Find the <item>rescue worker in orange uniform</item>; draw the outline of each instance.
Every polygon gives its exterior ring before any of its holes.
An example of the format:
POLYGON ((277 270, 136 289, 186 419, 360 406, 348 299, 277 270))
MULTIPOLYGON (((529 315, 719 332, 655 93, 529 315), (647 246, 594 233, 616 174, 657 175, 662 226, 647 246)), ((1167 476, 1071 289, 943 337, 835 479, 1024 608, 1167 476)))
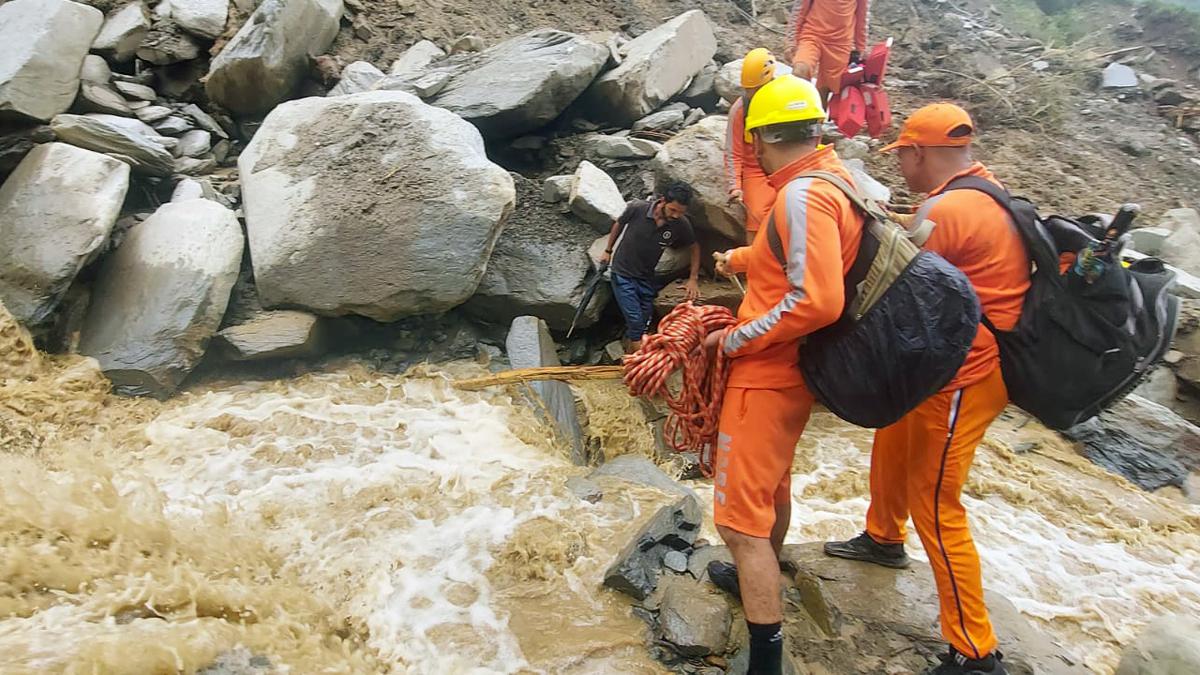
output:
POLYGON ((726 585, 721 583, 722 570, 710 568, 712 582, 740 594, 750 634, 750 674, 779 675, 783 658, 779 557, 791 514, 790 476, 796 445, 805 427, 814 399, 806 388, 796 357, 801 338, 836 321, 844 310, 844 278, 861 242, 863 219, 847 197, 829 182, 801 175, 814 170, 833 172, 854 184, 831 146, 820 146, 821 129, 826 117, 817 88, 809 81, 783 74, 761 88, 750 101, 745 124, 757 157, 777 195, 766 228, 774 228, 788 264, 782 265, 772 250, 772 236, 765 230, 751 245, 713 255, 722 274, 747 273, 747 292, 734 327, 711 334, 705 342, 710 349, 721 348, 731 358, 714 460, 714 522, 737 564, 725 571, 726 585))
MULTIPOLYGON (((997 675, 1005 672, 984 599, 980 562, 960 497, 977 447, 991 423, 1009 403, 1001 372, 998 347, 992 334, 982 325, 963 365, 948 386, 892 425, 876 431, 871 460, 870 487, 871 498, 865 532, 852 540, 825 544, 827 555, 904 568, 909 562, 904 550, 907 520, 911 517, 935 575, 939 594, 941 629, 951 648, 941 664, 929 672, 939 675, 997 675)), ((957 177, 976 176, 999 184, 992 172, 970 157, 974 126, 967 112, 954 104, 938 103, 920 109, 907 120, 897 141, 883 149, 895 152, 910 190, 929 194, 910 224, 912 240, 957 266, 971 280, 986 316, 1001 330, 1011 330, 1017 323, 1029 285, 1030 263, 1019 234, 1006 211, 984 193, 970 189, 945 190, 957 177)))
POLYGON ((733 102, 728 113, 725 165, 730 201, 741 203, 746 211, 745 226, 748 243, 753 242, 756 234, 763 225, 774 203, 775 193, 755 155, 752 142, 745 139, 745 120, 747 104, 758 90, 775 77, 777 65, 775 57, 767 49, 759 48, 748 53, 743 61, 741 79, 744 95, 733 102))
POLYGON ((815 80, 824 98, 828 93, 839 89, 842 76, 850 64, 858 62, 867 45, 869 14, 869 0, 796 0, 791 11, 787 34, 788 56, 792 63, 794 75, 815 80))

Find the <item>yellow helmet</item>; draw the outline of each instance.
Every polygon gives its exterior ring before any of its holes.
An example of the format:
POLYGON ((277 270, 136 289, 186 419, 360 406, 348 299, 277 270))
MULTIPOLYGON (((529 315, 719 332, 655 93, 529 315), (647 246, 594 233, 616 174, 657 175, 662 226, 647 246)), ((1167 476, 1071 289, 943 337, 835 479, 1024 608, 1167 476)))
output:
POLYGON ((775 77, 776 59, 770 51, 764 48, 758 48, 748 52, 743 61, 741 75, 741 86, 745 89, 754 89, 762 86, 769 82, 775 77))
POLYGON ((810 81, 791 75, 780 75, 765 85, 755 94, 750 102, 745 119, 745 134, 747 143, 752 141, 751 130, 773 125, 800 122, 824 122, 826 116, 817 87, 810 81))

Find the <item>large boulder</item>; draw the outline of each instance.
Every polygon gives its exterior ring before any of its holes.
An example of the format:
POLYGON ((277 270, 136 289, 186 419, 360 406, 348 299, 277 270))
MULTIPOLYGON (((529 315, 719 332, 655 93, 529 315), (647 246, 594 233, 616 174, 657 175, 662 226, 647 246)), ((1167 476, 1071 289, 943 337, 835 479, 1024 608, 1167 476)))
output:
POLYGON ((608 49, 580 36, 556 30, 537 30, 480 51, 456 56, 432 67, 432 71, 450 72, 454 75, 430 103, 449 109, 474 124, 488 137, 515 137, 539 128, 553 120, 591 84, 608 58, 608 49))
POLYGON ((585 112, 594 117, 628 125, 650 113, 684 90, 695 76, 701 72, 716 52, 717 43, 707 16, 700 10, 691 10, 640 36, 627 45, 625 58, 618 67, 604 74, 594 82, 585 95, 585 112))
MULTIPOLYGON (((666 587, 659 610, 659 636, 674 647, 675 651, 686 657, 699 657, 724 653, 728 641, 732 619, 728 604, 722 592, 712 587, 704 588, 698 582, 688 579, 673 579, 666 587)), ((666 556, 682 556, 681 552, 671 551, 666 556)))
POLYGON ((742 241, 745 236, 744 224, 745 216, 744 207, 729 202, 724 163, 727 118, 723 116, 711 116, 681 132, 666 143, 650 164, 655 176, 655 183, 661 191, 674 182, 681 181, 690 184, 694 191, 694 198, 688 212, 689 219, 698 230, 707 230, 736 241, 742 241))
POLYGON ((271 112, 239 159, 246 223, 258 291, 265 306, 295 305, 326 315, 360 314, 380 321, 445 311, 466 301, 477 289, 488 259, 516 199, 510 173, 488 161, 479 131, 457 116, 402 92, 375 91, 333 98, 311 98, 285 103, 271 112))
POLYGON ((128 161, 135 171, 154 176, 169 176, 173 172, 174 161, 171 153, 160 144, 154 141, 152 136, 134 131, 133 125, 147 126, 136 120, 120 118, 106 119, 110 116, 60 114, 53 118, 50 126, 59 140, 86 149, 113 155, 128 161))
POLYGON ((147 34, 151 26, 145 4, 139 0, 111 13, 106 17, 102 26, 91 47, 95 51, 107 53, 116 61, 123 62, 131 59, 147 34))
POLYGON ((599 232, 610 231, 613 222, 617 220, 625 210, 626 203, 619 189, 610 176, 590 162, 584 160, 578 167, 573 179, 568 201, 571 211, 599 232))
POLYGON ((265 112, 290 95, 308 67, 308 56, 321 54, 329 47, 337 33, 343 9, 343 0, 265 0, 212 63, 206 84, 208 95, 216 102, 236 113, 252 114, 265 112))
POLYGON ((645 600, 657 587, 660 573, 665 555, 670 551, 687 551, 694 543, 703 519, 703 511, 694 495, 680 496, 671 504, 662 507, 654 514, 625 547, 606 571, 604 577, 604 585, 627 594, 638 600, 645 600))
POLYGON ((108 156, 60 143, 38 145, 24 159, 0 189, 0 300, 19 321, 27 325, 39 324, 52 312, 78 273, 105 245, 118 216, 128 188, 130 171, 127 165, 108 156))
MULTIPOLYGON (((560 440, 569 447, 573 463, 583 465, 586 460, 582 428, 579 419, 574 395, 569 385, 563 382, 549 380, 532 383, 530 390, 539 400, 535 409, 549 417, 545 421, 554 428, 560 440)), ((532 316, 521 316, 513 320, 505 342, 506 351, 510 365, 516 369, 561 366, 555 344, 544 321, 532 316)))
POLYGON ((1131 395, 1096 417, 1069 430, 1066 435, 1084 446, 1082 454, 1095 463, 1126 478, 1143 489, 1154 490, 1170 485, 1182 487, 1189 473, 1200 469, 1200 429, 1168 408, 1135 395, 1131 395))
POLYGON ((103 14, 94 8, 68 0, 12 0, 0 5, 0 116, 14 114, 46 121, 70 108, 78 92, 82 63, 103 23, 103 14))
POLYGON ((179 26, 188 32, 203 38, 214 39, 224 33, 229 7, 229 0, 163 0, 155 10, 159 15, 173 19, 179 26))
POLYGON ((225 311, 237 275, 245 242, 238 219, 231 210, 205 199, 165 203, 151 217, 133 229, 116 252, 105 261, 95 285, 92 300, 81 335, 80 352, 95 358, 120 394, 164 397, 173 392, 200 360, 225 311))
MULTIPOLYGON (((464 307, 468 312, 488 322, 507 324, 518 316, 531 315, 541 318, 555 331, 568 331, 576 308, 593 277, 588 253, 594 234, 590 227, 542 200, 540 183, 514 175, 517 194, 516 208, 497 243, 477 292, 464 307)), ((611 297, 610 285, 601 281, 576 327, 584 328, 595 324, 611 297)))
POLYGON ((1196 616, 1170 615, 1158 618, 1147 626, 1137 640, 1125 650, 1115 675, 1193 675, 1200 672, 1200 620, 1196 616))

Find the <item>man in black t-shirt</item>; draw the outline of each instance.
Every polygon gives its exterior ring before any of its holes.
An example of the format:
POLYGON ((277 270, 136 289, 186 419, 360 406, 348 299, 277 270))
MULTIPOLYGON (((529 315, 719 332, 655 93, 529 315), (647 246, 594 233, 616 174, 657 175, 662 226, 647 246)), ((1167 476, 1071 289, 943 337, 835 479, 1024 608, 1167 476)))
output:
POLYGON ((655 270, 664 248, 691 248, 691 266, 685 294, 690 301, 699 298, 698 275, 700 264, 700 250, 691 224, 685 214, 692 197, 692 189, 686 184, 678 183, 673 185, 661 196, 653 200, 636 200, 629 202, 624 212, 612 227, 606 251, 600 262, 608 263, 611 259, 611 280, 614 296, 627 324, 626 337, 632 349, 636 351, 653 318, 653 303, 660 289, 655 270))

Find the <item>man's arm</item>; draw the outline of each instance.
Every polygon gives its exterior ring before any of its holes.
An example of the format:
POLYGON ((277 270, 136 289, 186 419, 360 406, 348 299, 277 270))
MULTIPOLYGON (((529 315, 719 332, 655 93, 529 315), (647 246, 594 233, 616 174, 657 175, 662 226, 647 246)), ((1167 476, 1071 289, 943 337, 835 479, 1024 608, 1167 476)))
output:
POLYGON ((616 242, 620 234, 622 227, 620 220, 614 222, 611 228, 605 252, 601 255, 600 260, 601 264, 606 264, 610 263, 616 242))
POLYGON ((698 275, 700 267, 701 255, 701 251, 699 243, 694 243, 690 245, 691 255, 691 264, 689 276, 686 286, 686 296, 688 300, 695 300, 699 298, 698 275))
POLYGON ((785 57, 789 65, 794 59, 801 31, 811 5, 811 0, 795 0, 789 15, 785 45, 785 57))
POLYGON ((857 0, 857 6, 855 16, 855 23, 854 40, 855 50, 865 57, 867 48, 869 20, 870 0, 857 0))
POLYGON ((740 199, 743 188, 743 139, 737 136, 744 133, 744 120, 745 110, 743 100, 740 98, 734 102, 727 119, 727 132, 725 156, 725 165, 728 191, 732 199, 740 199))

